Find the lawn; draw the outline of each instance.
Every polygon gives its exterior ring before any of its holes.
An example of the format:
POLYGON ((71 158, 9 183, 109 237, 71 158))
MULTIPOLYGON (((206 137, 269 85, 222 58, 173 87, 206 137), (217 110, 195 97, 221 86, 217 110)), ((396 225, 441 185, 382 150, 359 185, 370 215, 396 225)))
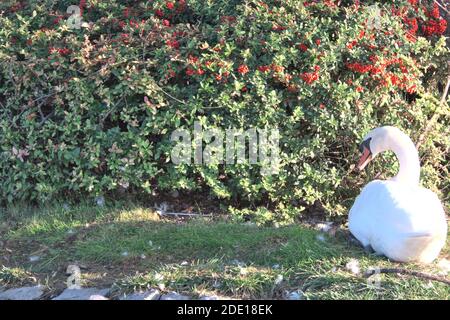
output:
POLYGON ((309 225, 293 225, 281 227, 262 227, 249 223, 232 222, 226 216, 188 218, 161 218, 154 210, 138 206, 122 205, 115 207, 103 207, 87 205, 70 206, 58 206, 38 209, 24 208, 8 208, 0 212, 0 286, 12 287, 39 282, 46 287, 47 297, 60 292, 66 287, 66 269, 69 264, 75 264, 81 267, 83 286, 113 287, 115 295, 149 287, 158 287, 163 291, 177 291, 194 297, 209 294, 238 299, 280 299, 293 292, 301 291, 305 299, 448 299, 450 295, 450 285, 404 275, 381 275, 379 287, 374 285, 364 277, 364 272, 371 267, 403 268, 436 274, 443 273, 437 262, 444 258, 449 259, 450 253, 448 244, 442 253, 440 259, 431 265, 399 264, 366 252, 350 240, 345 228, 340 228, 336 233, 322 232, 309 225), (354 260, 358 260, 360 272, 355 274, 347 264, 354 260))

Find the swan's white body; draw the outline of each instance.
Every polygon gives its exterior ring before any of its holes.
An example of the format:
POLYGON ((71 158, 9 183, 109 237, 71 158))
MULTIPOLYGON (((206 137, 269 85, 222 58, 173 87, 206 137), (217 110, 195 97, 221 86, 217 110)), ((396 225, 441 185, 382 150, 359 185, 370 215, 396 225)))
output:
POLYGON ((393 260, 403 262, 415 261, 425 263, 430 263, 438 256, 446 241, 447 235, 447 227, 446 216, 441 203, 436 194, 429 190, 419 186, 420 166, 416 148, 408 136, 396 128, 390 127, 382 127, 372 131, 368 135, 372 155, 372 159, 377 153, 387 150, 392 150, 396 154, 400 164, 399 174, 391 180, 383 181, 377 180, 370 182, 356 199, 354 204, 349 213, 349 228, 352 234, 365 246, 371 246, 376 253, 382 254, 393 260))

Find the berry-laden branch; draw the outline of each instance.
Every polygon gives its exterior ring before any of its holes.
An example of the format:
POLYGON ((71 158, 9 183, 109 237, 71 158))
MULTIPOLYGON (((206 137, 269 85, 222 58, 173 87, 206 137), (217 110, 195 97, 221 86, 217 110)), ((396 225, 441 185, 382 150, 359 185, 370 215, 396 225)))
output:
POLYGON ((426 273, 410 270, 398 268, 382 268, 378 270, 368 270, 364 275, 368 278, 377 273, 382 273, 387 274, 389 273, 402 274, 416 277, 429 280, 441 282, 450 285, 450 280, 447 279, 447 278, 434 275, 426 273))

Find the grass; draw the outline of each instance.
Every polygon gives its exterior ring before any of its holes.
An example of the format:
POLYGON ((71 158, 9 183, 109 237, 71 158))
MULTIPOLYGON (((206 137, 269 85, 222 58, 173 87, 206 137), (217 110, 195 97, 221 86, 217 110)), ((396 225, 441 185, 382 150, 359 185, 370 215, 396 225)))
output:
MULTIPOLYGON (((306 226, 294 225, 276 228, 231 222, 224 217, 182 220, 178 219, 164 220, 150 209, 119 205, 115 207, 102 207, 83 205, 69 208, 62 206, 37 209, 23 208, 11 208, 0 211, 0 232, 2 251, 0 258, 0 285, 9 287, 38 282, 48 287, 48 294, 57 293, 65 288, 67 276, 64 272, 70 263, 81 266, 83 285, 100 287, 113 286, 116 294, 151 287, 158 287, 164 291, 174 291, 196 296, 211 294, 240 299, 276 299, 284 297, 286 293, 301 290, 307 299, 449 299, 450 287, 438 282, 431 282, 416 278, 396 275, 381 275, 380 287, 373 286, 362 274, 369 267, 399 267, 435 273, 440 271, 436 263, 428 266, 409 264, 398 264, 372 254, 368 254, 349 240, 342 230, 335 235, 323 234, 306 226), (353 274, 345 266, 352 259, 358 259, 361 274, 353 274)), ((449 247, 442 252, 441 258, 449 258, 449 247)))

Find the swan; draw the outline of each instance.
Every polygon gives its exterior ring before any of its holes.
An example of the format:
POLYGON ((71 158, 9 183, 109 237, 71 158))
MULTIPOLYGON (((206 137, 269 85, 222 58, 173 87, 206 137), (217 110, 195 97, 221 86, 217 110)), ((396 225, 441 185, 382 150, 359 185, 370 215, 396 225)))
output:
POLYGON ((384 126, 372 130, 364 138, 359 148, 362 155, 357 167, 361 172, 371 160, 378 154, 384 151, 393 151, 400 164, 399 172, 396 176, 388 180, 375 180, 367 184, 356 199, 350 211, 348 224, 350 232, 358 239, 365 248, 371 249, 380 255, 384 255, 392 260, 400 262, 411 262, 430 263, 438 256, 446 241, 447 235, 447 227, 446 216, 442 204, 435 193, 419 185, 420 173, 420 164, 417 150, 410 138, 398 128, 390 126, 384 126))

